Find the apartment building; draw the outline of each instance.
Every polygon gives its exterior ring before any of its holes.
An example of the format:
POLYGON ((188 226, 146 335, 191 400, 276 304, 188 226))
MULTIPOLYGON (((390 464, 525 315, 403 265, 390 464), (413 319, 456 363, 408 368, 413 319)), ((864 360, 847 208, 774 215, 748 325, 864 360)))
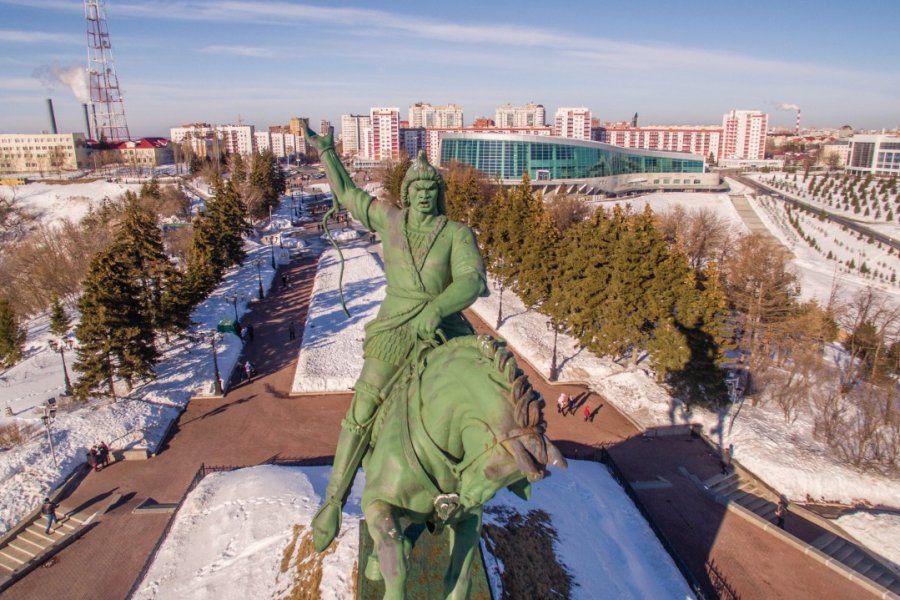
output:
POLYGON ((544 127, 546 123, 544 106, 539 104, 529 103, 524 106, 513 106, 509 103, 496 108, 494 121, 495 127, 502 128, 513 128, 544 127))
POLYGON ((81 133, 73 133, 57 134, 41 133, 39 134, 0 134, 0 173, 48 172, 75 170, 88 167, 89 163, 85 135, 81 133))
POLYGON ((355 156, 360 154, 365 150, 366 131, 371 129, 371 118, 367 115, 342 114, 341 117, 341 129, 342 153, 346 156, 355 156))
POLYGON ((380 162, 388 159, 393 160, 399 159, 399 107, 372 107, 370 111, 370 127, 366 133, 366 151, 363 157, 380 162))
POLYGON ((600 131, 597 141, 624 148, 628 148, 674 152, 686 152, 702 156, 707 159, 711 155, 717 160, 722 158, 723 144, 723 128, 715 126, 655 126, 633 127, 628 123, 618 123, 594 129, 600 131))
POLYGON ((760 160, 765 159, 765 152, 768 116, 760 111, 750 110, 733 110, 723 116, 723 142, 722 158, 727 159, 760 160))
POLYGON ((460 128, 464 126, 463 107, 454 104, 450 104, 443 106, 433 106, 429 103, 419 102, 409 106, 409 111, 408 128, 412 129, 417 128, 460 128))

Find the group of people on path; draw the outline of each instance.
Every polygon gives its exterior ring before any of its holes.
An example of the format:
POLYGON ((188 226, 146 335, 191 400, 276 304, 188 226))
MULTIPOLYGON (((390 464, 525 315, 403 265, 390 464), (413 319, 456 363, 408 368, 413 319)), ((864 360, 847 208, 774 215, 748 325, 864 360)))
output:
POLYGON ((93 471, 99 471, 108 466, 109 464, 110 450, 107 444, 101 441, 99 444, 92 446, 86 454, 86 458, 93 471))
MULTIPOLYGON (((561 393, 557 401, 558 413, 564 416, 575 414, 579 404, 578 397, 573 398, 565 393, 561 393)), ((585 422, 593 422, 594 418, 599 410, 600 406, 593 410, 586 401, 583 406, 582 414, 585 422)))

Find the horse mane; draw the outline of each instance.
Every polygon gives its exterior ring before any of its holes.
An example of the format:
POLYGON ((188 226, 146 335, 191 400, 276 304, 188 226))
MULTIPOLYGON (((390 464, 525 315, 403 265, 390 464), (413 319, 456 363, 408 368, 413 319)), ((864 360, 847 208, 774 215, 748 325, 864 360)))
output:
POLYGON ((485 335, 452 338, 444 346, 448 347, 461 346, 469 346, 478 350, 481 355, 490 360, 497 372, 509 386, 510 394, 505 398, 512 405, 515 422, 519 428, 534 429, 536 433, 543 434, 546 429, 546 422, 543 417, 544 400, 541 394, 533 388, 524 372, 520 369, 512 352, 508 349, 504 340, 485 335))

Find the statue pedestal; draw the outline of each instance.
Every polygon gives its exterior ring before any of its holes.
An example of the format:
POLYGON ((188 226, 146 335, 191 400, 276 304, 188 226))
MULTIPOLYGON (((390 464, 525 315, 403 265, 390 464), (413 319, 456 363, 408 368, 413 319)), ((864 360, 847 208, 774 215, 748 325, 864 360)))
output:
MULTIPOLYGON (((414 524, 408 526, 405 533, 413 542, 411 554, 406 597, 410 600, 434 600, 443 598, 443 577, 449 562, 448 536, 445 532, 439 535, 433 535, 427 531, 424 525, 414 524)), ((364 574, 367 559, 371 552, 373 541, 363 519, 360 528, 357 587, 357 600, 382 600, 384 592, 383 581, 369 581, 364 574)), ((479 545, 479 553, 470 570, 471 587, 469 595, 469 600, 491 600, 491 594, 479 545)))

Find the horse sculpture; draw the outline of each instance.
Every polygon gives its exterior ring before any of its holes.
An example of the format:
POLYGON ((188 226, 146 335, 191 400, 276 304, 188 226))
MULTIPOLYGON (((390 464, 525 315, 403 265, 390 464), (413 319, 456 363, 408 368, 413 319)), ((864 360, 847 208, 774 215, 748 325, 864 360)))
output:
POLYGON ((449 565, 444 577, 445 598, 463 600, 469 596, 469 571, 479 542, 482 523, 482 506, 505 486, 524 499, 530 498, 530 483, 547 475, 546 465, 566 468, 566 462, 556 447, 546 438, 542 396, 532 388, 504 343, 487 336, 463 336, 436 346, 420 348, 399 374, 377 416, 373 439, 374 446, 363 463, 367 478, 362 497, 362 508, 374 545, 365 567, 366 578, 385 580, 385 599, 404 599, 411 542, 402 533, 409 523, 424 523, 433 534, 447 529, 450 550, 449 565))

